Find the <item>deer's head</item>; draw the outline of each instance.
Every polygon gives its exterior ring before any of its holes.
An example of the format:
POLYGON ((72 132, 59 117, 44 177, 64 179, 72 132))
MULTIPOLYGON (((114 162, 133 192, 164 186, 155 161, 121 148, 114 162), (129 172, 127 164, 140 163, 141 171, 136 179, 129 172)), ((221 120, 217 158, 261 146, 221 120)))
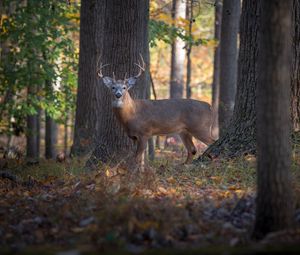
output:
POLYGON ((134 64, 139 67, 139 71, 137 75, 126 78, 126 73, 123 80, 116 80, 114 73, 112 78, 108 76, 103 76, 102 71, 103 67, 110 65, 108 64, 103 65, 101 64, 97 71, 97 73, 98 77, 102 78, 103 82, 106 86, 108 88, 109 88, 113 96, 113 107, 121 108, 123 105, 123 100, 125 96, 128 92, 135 84, 138 78, 145 70, 145 63, 141 55, 140 54, 141 60, 142 61, 134 64))

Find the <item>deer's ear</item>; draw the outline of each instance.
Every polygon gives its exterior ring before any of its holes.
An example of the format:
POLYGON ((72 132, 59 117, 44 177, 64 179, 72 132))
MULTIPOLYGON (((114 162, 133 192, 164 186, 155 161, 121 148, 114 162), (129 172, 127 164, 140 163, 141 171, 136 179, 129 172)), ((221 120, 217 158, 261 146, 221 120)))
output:
POLYGON ((109 89, 113 83, 113 79, 109 77, 105 77, 107 76, 103 77, 103 81, 105 85, 106 85, 109 89))
POLYGON ((134 77, 130 77, 127 81, 128 85, 128 89, 131 89, 135 84, 137 79, 134 77))

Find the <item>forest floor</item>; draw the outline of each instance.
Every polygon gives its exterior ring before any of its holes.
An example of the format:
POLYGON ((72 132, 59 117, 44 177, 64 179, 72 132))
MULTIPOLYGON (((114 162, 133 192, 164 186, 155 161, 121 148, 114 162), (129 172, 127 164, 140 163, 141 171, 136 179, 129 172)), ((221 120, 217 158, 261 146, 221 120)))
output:
POLYGON ((46 160, 35 166, 26 166, 21 163, 9 162, 10 168, 18 179, 0 178, 0 253, 7 254, 17 253, 28 254, 50 254, 71 255, 103 253, 108 254, 129 254, 133 253, 160 254, 219 254, 226 250, 228 254, 267 254, 264 249, 273 250, 275 244, 284 247, 285 254, 300 254, 299 247, 281 245, 294 243, 300 240, 300 158, 294 153, 292 170, 295 195, 297 230, 275 233, 258 243, 250 240, 255 218, 255 171, 256 159, 252 155, 234 160, 216 161, 200 165, 181 165, 177 159, 183 160, 180 153, 168 152, 158 152, 159 158, 147 166, 145 172, 141 174, 132 173, 121 167, 112 168, 102 165, 98 170, 87 173, 84 169, 84 160, 76 159, 62 163, 46 160))

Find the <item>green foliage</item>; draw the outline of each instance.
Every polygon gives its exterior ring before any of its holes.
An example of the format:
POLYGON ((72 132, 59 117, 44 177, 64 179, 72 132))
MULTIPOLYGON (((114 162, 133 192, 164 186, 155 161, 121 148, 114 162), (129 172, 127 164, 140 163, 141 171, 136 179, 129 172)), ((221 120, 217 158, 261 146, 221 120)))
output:
POLYGON ((150 47, 156 47, 158 41, 162 41, 168 44, 172 43, 174 39, 179 38, 183 40, 187 45, 192 46, 206 45, 213 41, 213 30, 210 28, 213 28, 214 16, 214 4, 208 1, 204 2, 205 1, 196 0, 194 5, 193 17, 192 19, 193 25, 198 35, 193 34, 193 30, 190 34, 188 30, 190 20, 181 17, 175 21, 170 17, 171 13, 162 13, 158 14, 150 19, 149 24, 149 39, 150 47))
POLYGON ((161 40, 162 41, 168 44, 172 44, 173 40, 177 38, 179 38, 183 40, 186 44, 199 46, 198 45, 206 44, 208 40, 199 38, 200 39, 195 39, 192 35, 188 35, 184 29, 180 27, 172 26, 160 20, 150 20, 149 23, 149 39, 150 47, 154 47, 157 46, 157 41, 161 40))
POLYGON ((2 43, 2 47, 0 69, 0 92, 3 102, 0 106, 0 122, 1 128, 0 132, 9 132, 11 119, 23 126, 26 116, 36 114, 38 109, 43 109, 54 118, 59 121, 63 119, 66 112, 74 107, 75 93, 77 78, 77 71, 78 53, 74 44, 72 37, 78 28, 77 19, 78 7, 67 5, 65 1, 53 0, 34 1, 36 0, 18 1, 3 0, 4 10, 10 10, 10 13, 2 17, 2 21, 0 33, 0 39, 2 43))

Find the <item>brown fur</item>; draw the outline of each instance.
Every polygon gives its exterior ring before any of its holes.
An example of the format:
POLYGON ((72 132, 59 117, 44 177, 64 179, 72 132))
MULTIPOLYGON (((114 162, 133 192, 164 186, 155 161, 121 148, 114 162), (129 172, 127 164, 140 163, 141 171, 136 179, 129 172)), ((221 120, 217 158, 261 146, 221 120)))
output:
POLYGON ((137 163, 141 161, 143 152, 145 149, 147 141, 152 135, 163 135, 175 133, 179 134, 188 152, 186 163, 189 163, 192 159, 194 154, 196 154, 196 148, 193 143, 192 137, 196 138, 208 145, 214 141, 211 133, 212 131, 213 119, 212 108, 208 103, 190 99, 177 99, 155 100, 133 100, 127 90, 123 96, 123 107, 114 107, 113 110, 117 118, 124 128, 129 137, 137 141, 138 144, 136 154, 137 163))

